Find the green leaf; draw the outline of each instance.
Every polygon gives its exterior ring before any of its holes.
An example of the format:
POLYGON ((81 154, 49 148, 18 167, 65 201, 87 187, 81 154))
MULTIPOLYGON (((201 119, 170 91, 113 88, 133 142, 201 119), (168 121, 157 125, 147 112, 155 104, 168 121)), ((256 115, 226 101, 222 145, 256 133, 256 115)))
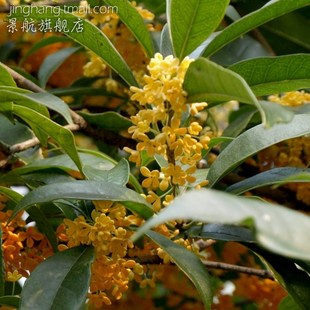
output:
POLYGON ((47 135, 52 137, 62 148, 70 157, 72 159, 82 173, 82 167, 76 148, 75 144, 74 137, 71 131, 61 126, 47 118, 36 112, 25 107, 16 105, 14 108, 14 113, 16 114, 29 124, 34 129, 38 130, 47 135))
POLYGON ((297 12, 292 12, 292 13, 284 15, 263 25, 262 28, 281 37, 306 49, 310 50, 310 39, 308 35, 307 30, 310 26, 310 20, 301 14, 297 12))
POLYGON ((240 62, 229 67, 229 69, 237 73, 243 77, 251 88, 254 93, 258 96, 268 95, 297 90, 304 88, 310 88, 310 55, 306 54, 293 54, 295 55, 290 55, 274 57, 264 57, 247 60, 240 62))
POLYGON ((11 189, 6 187, 0 186, 0 193, 4 195, 17 204, 23 197, 22 195, 15 191, 11 189))
POLYGON ((43 106, 41 102, 39 102, 36 100, 28 97, 28 94, 32 94, 27 92, 27 93, 16 91, 16 88, 12 89, 13 90, 0 89, 0 102, 13 102, 17 105, 24 106, 37 112, 41 114, 46 117, 50 117, 48 111, 45 106, 43 106))
POLYGON ((112 6, 117 6, 117 13, 122 21, 128 28, 133 34, 137 40, 143 47, 150 58, 154 56, 154 48, 152 39, 150 33, 146 27, 144 21, 142 17, 129 1, 125 0, 104 0, 105 3, 112 6))
POLYGON ((152 206, 146 202, 142 196, 134 191, 116 184, 105 181, 86 181, 77 181, 61 183, 56 183, 42 186, 28 193, 20 202, 13 211, 12 218, 20 211, 26 209, 32 205, 52 201, 58 199, 70 199, 93 200, 106 200, 122 202, 132 211, 137 213, 144 218, 149 218, 153 213, 152 206))
POLYGON ((127 118, 124 117, 118 113, 110 111, 109 112, 99 113, 94 114, 83 112, 79 112, 79 113, 86 121, 88 123, 110 131, 117 132, 121 131, 122 130, 127 130, 131 125, 132 127, 132 122, 127 118))
POLYGON ((128 183, 130 172, 130 168, 128 163, 126 159, 123 158, 117 165, 110 170, 104 170, 95 168, 91 166, 84 166, 84 172, 86 176, 89 180, 98 181, 98 182, 103 181, 120 185, 120 186, 124 186, 128 183))
POLYGON ((94 258, 94 251, 92 247, 86 247, 80 246, 61 252, 59 252, 43 261, 30 275, 23 288, 21 296, 21 303, 20 310, 50 310, 63 309, 65 304, 66 310, 74 310, 79 309, 85 303, 87 294, 89 287, 91 274, 90 265, 94 258))
POLYGON ((230 225, 224 224, 226 225, 215 223, 217 224, 206 224, 201 227, 194 227, 194 230, 189 229, 185 234, 190 238, 199 238, 212 239, 224 241, 247 242, 255 242, 254 236, 252 231, 248 228, 234 225, 230 225))
POLYGON ((256 97, 242 77, 230 70, 224 68, 204 58, 199 58, 190 64, 190 65, 186 73, 183 86, 188 96, 188 102, 196 102, 207 101, 208 103, 219 102, 226 102, 232 100, 236 100, 244 103, 258 105, 256 97))
POLYGON ((168 23, 167 25, 166 23, 162 30, 160 40, 160 53, 165 57, 169 56, 174 54, 171 40, 170 35, 168 23))
POLYGON ((195 286, 204 304, 206 309, 211 309, 212 297, 212 292, 211 288, 210 277, 205 267, 197 256, 193 253, 189 251, 182 246, 175 243, 169 239, 164 236, 150 230, 146 235, 150 238, 157 244, 171 257, 173 261, 178 267, 192 282, 195 286))
POLYGON ((20 303, 20 297, 18 296, 1 296, 0 299, 0 305, 8 306, 9 307, 18 308, 20 303))
POLYGON ((82 49, 80 48, 82 47, 67 47, 69 48, 64 48, 54 53, 47 56, 42 63, 38 72, 38 76, 40 85, 40 87, 45 88, 46 85, 49 79, 54 72, 72 55, 76 52, 82 49))
POLYGON ((225 14, 226 8, 229 4, 229 0, 198 0, 194 1, 180 0, 167 0, 167 17, 175 56, 182 59, 187 56, 209 37, 209 36, 218 26, 225 14))
MULTIPOLYGON (((103 59, 105 63, 111 67, 114 71, 120 75, 128 85, 138 86, 138 85, 129 67, 113 45, 100 29, 86 19, 81 19, 73 14, 64 12, 64 10, 57 10, 57 17, 53 12, 53 7, 48 6, 44 6, 43 13, 35 12, 29 15, 29 18, 39 21, 46 18, 51 20, 51 25, 55 26, 57 19, 66 20, 67 24, 67 31, 63 33, 83 46, 87 48, 103 59), (82 32, 72 31, 79 23, 83 28, 82 32)), ((10 16, 19 20, 23 20, 24 16, 20 10, 17 10, 10 16)))
POLYGON ((310 297, 310 277, 307 273, 296 266, 295 262, 289 259, 268 252, 256 247, 255 245, 250 245, 249 248, 253 248, 254 252, 258 255, 267 266, 272 269, 275 277, 278 281, 288 292, 298 307, 298 309, 305 310, 309 309, 310 297))
POLYGON ((305 135, 310 133, 310 129, 309 125, 310 119, 310 115, 305 114, 303 115, 296 115, 290 124, 279 124, 267 129, 262 125, 255 126, 240 135, 223 150, 211 166, 208 174, 209 186, 212 187, 218 180, 231 171, 249 157, 262 150, 272 145, 285 140, 305 135))
POLYGON ((189 220, 206 223, 238 224, 242 222, 246 219, 252 219, 255 225, 256 239, 259 244, 272 252, 285 256, 306 260, 310 260, 310 244, 308 238, 310 231, 310 217, 282 206, 242 197, 237 197, 220 191, 200 189, 202 190, 193 190, 176 198, 170 205, 159 213, 156 217, 152 217, 148 222, 137 231, 133 238, 135 240, 153 227, 168 221, 177 220, 189 220))
POLYGON ((300 310, 300 307, 295 303, 293 298, 289 295, 282 299, 282 300, 278 306, 278 310, 300 310))
POLYGON ((10 73, 9 73, 3 65, 4 64, 0 63, 0 85, 7 86, 8 86, 16 87, 16 84, 10 73))
POLYGON ((19 65, 20 66, 24 63, 27 58, 36 52, 40 49, 44 47, 55 43, 62 42, 70 42, 71 40, 72 39, 62 36, 52 36, 41 39, 37 42, 34 43, 31 47, 20 60, 19 65))
POLYGON ((308 5, 309 5, 309 0, 297 0, 293 1, 281 0, 271 0, 261 8, 241 18, 230 25, 226 28, 212 40, 205 50, 203 54, 204 57, 208 57, 216 52, 229 43, 236 39, 242 35, 263 24, 275 18, 308 5))
POLYGON ((276 184, 283 184, 286 182, 310 182, 310 169, 287 167, 282 168, 275 168, 258 174, 252 177, 246 179, 230 186, 226 190, 227 192, 239 195, 245 192, 259 187, 271 185, 276 184))

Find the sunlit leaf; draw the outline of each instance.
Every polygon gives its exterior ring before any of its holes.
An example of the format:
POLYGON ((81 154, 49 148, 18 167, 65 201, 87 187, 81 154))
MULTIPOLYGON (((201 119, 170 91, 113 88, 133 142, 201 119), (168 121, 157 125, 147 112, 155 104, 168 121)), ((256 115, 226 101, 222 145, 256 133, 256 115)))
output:
POLYGON ((12 217, 14 217, 19 211, 27 209, 31 205, 52 201, 58 199, 70 199, 93 200, 106 200, 122 202, 124 204, 132 211, 145 218, 149 218, 153 213, 152 206, 146 202, 144 198, 139 194, 132 190, 110 182, 104 181, 72 181, 74 182, 56 183, 42 186, 28 193, 19 203, 14 210, 12 217))
POLYGON ((14 80, 11 75, 1 63, 0 64, 0 87, 1 85, 5 86, 9 86, 16 87, 16 84, 14 80))
POLYGON ((134 237, 135 240, 145 233, 151 228, 168 221, 177 220, 186 220, 207 223, 213 223, 236 224, 240 223, 247 219, 252 219, 255 226, 255 238, 260 245, 272 252, 286 256, 306 260, 310 260, 310 245, 308 239, 310 231, 310 219, 308 216, 281 206, 252 199, 241 197, 237 197, 220 191, 200 189, 188 192, 175 199, 170 205, 148 221, 145 225, 140 228, 134 237))
POLYGON ((202 43, 206 40, 209 36, 218 26, 225 14, 226 8, 230 2, 226 0, 198 0, 194 1, 180 0, 167 0, 167 17, 175 56, 182 59, 193 51, 202 43))
POLYGON ((243 77, 256 95, 258 96, 276 94, 288 91, 292 91, 310 87, 310 55, 306 54, 294 54, 296 55, 291 55, 272 57, 257 58, 243 61, 228 67, 233 71, 237 73, 243 77))

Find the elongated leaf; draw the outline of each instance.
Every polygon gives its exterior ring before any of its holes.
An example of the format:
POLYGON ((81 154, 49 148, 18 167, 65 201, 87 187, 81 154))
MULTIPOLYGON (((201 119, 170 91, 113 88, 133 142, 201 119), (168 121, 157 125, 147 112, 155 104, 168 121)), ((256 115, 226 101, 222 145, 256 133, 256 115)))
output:
POLYGON ((267 129, 260 125, 254 127, 241 134, 222 151, 210 168, 208 176, 209 182, 209 186, 212 187, 218 180, 231 171, 249 157, 254 154, 267 147, 284 140, 301 136, 310 133, 310 115, 304 114, 306 115, 296 115, 290 124, 279 124, 267 129))
POLYGON ((294 261, 278 255, 273 254, 259 248, 254 245, 249 245, 249 248, 253 249, 254 251, 263 261, 268 266, 274 271, 274 276, 282 286, 286 289, 293 299, 299 309, 307 310, 309 306, 310 300, 310 276, 305 271, 301 270, 296 266, 294 261))
POLYGON ((12 215, 13 218, 19 211, 27 209, 31 205, 52 201, 58 199, 72 199, 95 200, 108 200, 121 202, 128 206, 129 205, 129 209, 137 213, 145 218, 149 218, 153 213, 152 206, 146 202, 142 196, 134 191, 116 184, 105 181, 76 181, 72 182, 59 183, 42 186, 32 191, 25 196, 16 207, 12 215))
POLYGON ((288 91, 292 91, 310 87, 310 55, 306 54, 294 54, 296 55, 291 55, 275 57, 265 57, 246 60, 230 66, 229 69, 237 73, 243 77, 256 95, 259 96, 282 93, 288 91))
POLYGON ((226 189, 226 191, 238 195, 256 188, 269 185, 276 184, 282 184, 287 180, 287 182, 310 182, 310 169, 297 168, 289 167, 285 167, 283 168, 277 168, 266 171, 258 174, 254 176, 232 185, 226 189))
POLYGON ((145 225, 141 227, 133 238, 136 239, 153 227, 168 221, 180 219, 187 220, 191 220, 206 223, 216 223, 237 224, 247 219, 253 219, 255 225, 256 237, 257 242, 262 246, 271 251, 285 256, 307 260, 310 260, 310 245, 308 239, 310 231, 310 218, 303 214, 281 206, 243 197, 238 197, 218 191, 201 189, 191 191, 179 197, 155 217, 151 218, 145 225))
POLYGON ((8 306, 9 307, 18 308, 20 303, 20 297, 18 296, 3 296, 1 297, 0 298, 0 305, 8 306))
POLYGON ((125 186, 128 182, 130 173, 130 168, 128 163, 126 159, 123 158, 116 166, 109 170, 107 170, 97 169, 92 166, 84 166, 84 172, 87 177, 89 180, 98 181, 105 181, 111 183, 117 184, 121 186, 125 186))
POLYGON ((167 0, 167 6, 168 22, 175 55, 175 56, 182 59, 193 51, 202 43, 206 40, 209 36, 218 26, 225 14, 226 8, 230 2, 226 0, 198 0, 194 1, 180 0, 167 0))
POLYGON ((15 89, 9 90, 0 89, 0 102, 13 102, 17 105, 19 105, 27 107, 45 116, 45 117, 49 117, 49 115, 48 111, 45 106, 43 106, 41 102, 38 102, 38 101, 28 97, 29 92, 25 93, 16 92, 15 89))
POLYGON ((226 225, 215 223, 217 224, 206 224, 201 227, 195 227, 186 232, 187 236, 190 238, 202 238, 219 240, 224 241, 247 242, 255 242, 254 235, 251 229, 234 225, 230 225, 224 224, 226 225))
POLYGON ((52 137, 63 149, 67 153, 77 166, 82 173, 82 167, 76 148, 75 144, 74 137, 71 131, 61 126, 47 118, 36 112, 25 107, 15 105, 14 109, 14 113, 30 124, 32 128, 35 128, 45 134, 52 137))
POLYGON ((294 1, 280 0, 271 0, 265 5, 261 8, 241 18, 233 23, 222 31, 219 35, 214 38, 212 42, 208 45, 203 54, 204 57, 209 57, 217 51, 229 43, 236 39, 242 35, 263 24, 275 18, 308 5, 309 5, 309 0, 298 0, 294 1))
POLYGON ((278 310, 300 310, 299 306, 295 303, 293 298, 289 295, 288 295, 281 301, 278 307, 278 310))
POLYGON ((15 191, 11 189, 6 187, 0 186, 0 193, 4 195, 14 202, 14 203, 18 203, 23 197, 22 195, 15 191))
POLYGON ((108 112, 92 114, 83 112, 79 112, 79 113, 87 122, 87 123, 95 125, 101 128, 115 132, 118 132, 122 130, 127 130, 131 125, 132 127, 132 123, 129 119, 122 116, 118 113, 110 111, 108 112))
POLYGON ((9 86, 16 87, 16 84, 14 80, 11 75, 2 64, 1 62, 0 65, 0 87, 1 85, 5 86, 9 86))
POLYGON ((50 310, 63 309, 64 305, 67 310, 74 310, 79 309, 85 303, 87 294, 89 287, 91 273, 90 266, 94 258, 94 252, 92 247, 85 247, 79 246, 56 254, 50 257, 40 264, 31 274, 25 283, 21 296, 21 303, 20 310, 50 310))
POLYGON ((38 112, 47 117, 49 116, 48 112, 46 107, 58 113, 63 116, 68 123, 72 123, 72 119, 69 110, 68 106, 60 99, 52 94, 46 93, 32 93, 19 88, 0 88, 0 102, 11 101, 15 103, 32 109, 38 112))
POLYGON ((44 38, 34 43, 31 47, 25 54, 21 59, 19 63, 19 66, 21 66, 27 58, 36 52, 40 49, 44 47, 55 43, 64 42, 68 42, 72 41, 68 38, 63 36, 50 36, 45 38, 44 38))
MULTIPOLYGON (((29 18, 39 21, 50 18, 52 27, 55 27, 57 20, 66 21, 66 26, 63 30, 64 34, 77 42, 83 46, 89 49, 100 57, 117 73, 130 85, 138 86, 138 85, 130 69, 121 56, 108 39, 97 27, 86 19, 82 19, 70 13, 65 12, 62 10, 57 10, 57 16, 54 15, 53 7, 48 6, 44 6, 44 9, 40 12, 36 11, 29 15, 29 18), (79 28, 80 25, 83 29, 79 28)), ((20 10, 15 10, 11 17, 19 20, 23 20, 24 16, 20 10)))
POLYGON ((76 52, 82 48, 80 47, 67 47, 69 48, 64 48, 46 57, 40 67, 38 74, 39 81, 42 88, 45 88, 46 84, 51 76, 65 61, 67 59, 76 52))
POLYGON ((152 39, 148 30, 145 25, 142 17, 135 8, 131 5, 129 1, 125 0, 104 0, 105 3, 111 6, 117 6, 117 13, 122 21, 134 35, 138 41, 143 47, 150 58, 154 56, 154 48, 152 39))
POLYGON ((148 231, 147 236, 149 237, 163 249, 173 260, 173 261, 179 268, 192 282, 195 286, 204 304, 206 309, 211 309, 212 298, 212 294, 210 280, 209 275, 205 267, 197 256, 183 247, 175 243, 169 239, 164 236, 152 231, 148 231))

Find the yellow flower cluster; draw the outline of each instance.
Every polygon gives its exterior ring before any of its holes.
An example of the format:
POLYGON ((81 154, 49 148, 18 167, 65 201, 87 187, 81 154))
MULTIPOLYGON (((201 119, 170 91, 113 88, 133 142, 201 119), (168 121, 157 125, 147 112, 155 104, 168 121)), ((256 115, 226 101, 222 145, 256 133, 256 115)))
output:
POLYGON ((27 278, 32 270, 47 257, 53 254, 52 248, 46 237, 38 231, 36 227, 26 227, 26 224, 22 217, 23 212, 19 213, 10 223, 8 220, 12 214, 12 210, 6 210, 7 197, 0 195, 0 222, 2 229, 2 244, 3 258, 5 266, 6 280, 10 282, 17 282, 22 276, 27 278))
MULTIPOLYGON (((161 54, 157 53, 148 66, 149 75, 143 77, 144 84, 143 88, 131 87, 132 95, 131 100, 136 101, 140 104, 141 108, 137 115, 130 117, 134 125, 127 130, 138 143, 135 151, 125 146, 124 150, 130 153, 129 160, 141 166, 142 162, 142 154, 144 153, 150 158, 161 156, 167 164, 159 170, 150 171, 147 167, 142 166, 141 173, 146 179, 141 183, 148 191, 147 201, 154 205, 156 210, 161 209, 161 200, 155 193, 158 189, 163 192, 168 190, 164 204, 168 204, 172 200, 178 186, 186 186, 196 181, 194 174, 196 170, 196 165, 202 158, 202 151, 208 149, 209 136, 203 133, 203 128, 197 121, 190 121, 190 117, 196 114, 207 106, 206 102, 187 104, 186 99, 186 93, 183 89, 183 83, 186 72, 192 60, 185 58, 182 62, 172 56, 164 58, 161 54), (188 120, 187 125, 183 124, 184 115, 188 120), (168 194, 172 190, 172 194, 168 194)), ((202 186, 207 183, 203 181, 202 186)))
POLYGON ((126 215, 126 209, 121 204, 117 203, 100 201, 101 202, 94 202, 96 208, 91 212, 92 221, 88 222, 83 216, 79 216, 74 220, 64 219, 64 225, 60 227, 58 231, 59 239, 68 243, 66 247, 63 243, 59 248, 62 250, 67 247, 74 247, 82 244, 95 246, 95 260, 92 265, 92 274, 89 297, 90 303, 99 309, 104 305, 111 305, 111 299, 119 300, 128 288, 128 283, 140 276, 144 273, 144 267, 128 257, 128 250, 134 247, 133 243, 130 240, 131 233, 127 228, 131 225, 140 225, 142 221, 133 215, 126 215))
POLYGON ((281 105, 290 106, 297 106, 302 105, 308 103, 310 103, 310 93, 306 93, 305 91, 292 91, 294 92, 289 92, 285 93, 281 96, 277 95, 273 95, 268 97, 269 101, 274 102, 280 103, 281 105))

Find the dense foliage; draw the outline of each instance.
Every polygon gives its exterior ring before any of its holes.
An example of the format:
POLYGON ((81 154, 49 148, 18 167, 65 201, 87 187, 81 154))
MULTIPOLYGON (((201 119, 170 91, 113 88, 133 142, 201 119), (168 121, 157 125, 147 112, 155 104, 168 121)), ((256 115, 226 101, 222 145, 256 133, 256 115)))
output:
POLYGON ((75 3, 35 3, 0 0, 0 182, 0 236, 2 240, 0 251, 0 309, 7 309, 226 309, 308 309, 310 302, 310 247, 308 237, 310 233, 309 209, 310 205, 310 81, 309 0, 193 0, 159 0, 131 1, 123 0, 83 1, 75 3))

